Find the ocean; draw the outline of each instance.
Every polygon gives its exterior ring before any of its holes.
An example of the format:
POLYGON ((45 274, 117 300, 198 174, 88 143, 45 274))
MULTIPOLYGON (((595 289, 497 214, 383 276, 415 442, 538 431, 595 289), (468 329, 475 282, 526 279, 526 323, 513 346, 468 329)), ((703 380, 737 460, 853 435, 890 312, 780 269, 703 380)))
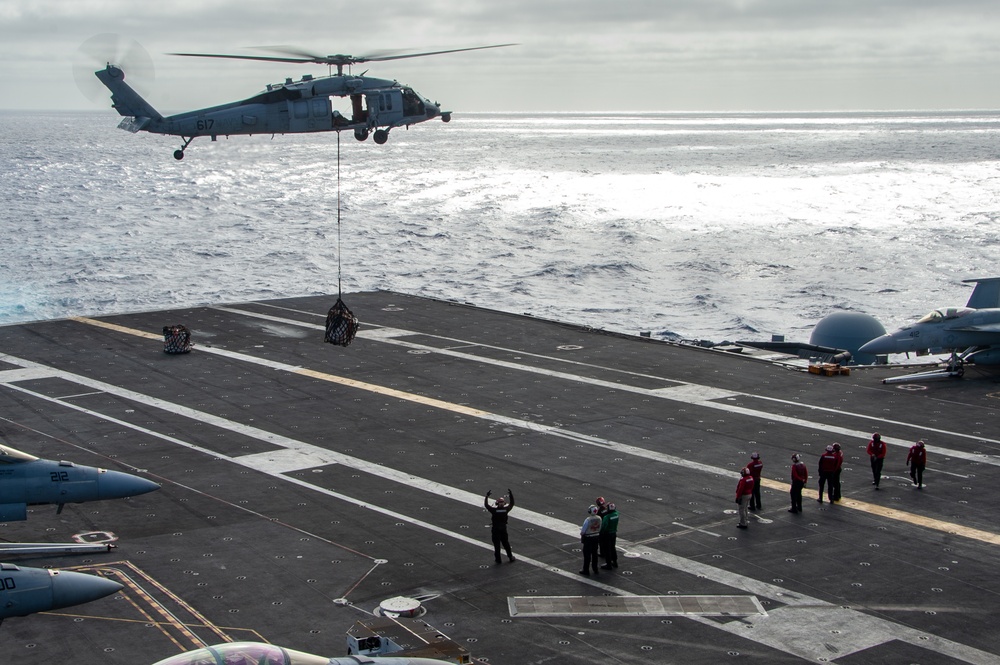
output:
POLYGON ((452 120, 396 129, 382 147, 344 134, 338 143, 335 133, 195 139, 180 163, 171 156, 181 139, 116 130, 118 115, 111 109, 98 112, 0 112, 0 193, 3 205, 0 324, 316 294, 331 294, 376 290, 398 291, 633 334, 714 341, 771 339, 772 333, 807 342, 813 326, 828 313, 867 312, 891 330, 941 305, 964 305, 972 288, 963 279, 1000 275, 1000 112, 773 114, 455 114, 452 120))

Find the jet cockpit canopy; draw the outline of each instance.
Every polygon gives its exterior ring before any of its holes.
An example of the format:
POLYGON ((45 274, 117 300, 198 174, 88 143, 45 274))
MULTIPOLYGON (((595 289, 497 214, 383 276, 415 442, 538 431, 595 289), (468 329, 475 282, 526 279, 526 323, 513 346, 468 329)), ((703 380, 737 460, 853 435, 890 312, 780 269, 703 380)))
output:
POLYGON ((7 446, 0 446, 0 465, 9 464, 15 464, 36 461, 38 458, 32 455, 28 454, 7 446))
POLYGON ((975 309, 966 307, 955 307, 951 308, 945 308, 934 310, 919 319, 917 323, 929 323, 940 322, 946 320, 955 319, 976 311, 975 309))
POLYGON ((327 665, 330 659, 268 644, 243 642, 233 642, 204 648, 176 655, 160 661, 154 665, 327 665))

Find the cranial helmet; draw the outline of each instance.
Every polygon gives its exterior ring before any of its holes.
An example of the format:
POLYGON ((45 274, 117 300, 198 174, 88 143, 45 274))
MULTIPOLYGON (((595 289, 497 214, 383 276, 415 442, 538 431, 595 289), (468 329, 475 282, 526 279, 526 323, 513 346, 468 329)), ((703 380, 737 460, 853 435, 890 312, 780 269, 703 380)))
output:
POLYGON ((925 443, 921 440, 916 443, 916 445, 919 447, 924 447, 925 443))
POLYGON ((600 496, 596 498, 595 503, 597 506, 601 506, 605 505, 606 501, 604 497, 600 496))
POLYGON ((740 473, 741 473, 742 476, 748 476, 750 473, 748 468, 743 468, 740 473))
POLYGON ((794 462, 799 462, 800 460, 800 456, 797 454, 792 454, 791 459, 794 462))
POLYGON ((504 498, 501 497, 496 500, 496 504, 498 507, 501 506, 505 505, 505 503, 506 503, 504 498))
POLYGON ((834 449, 835 448, 831 445, 829 445, 825 447, 827 452, 832 452, 834 449))
POLYGON ((614 511, 616 510, 616 506, 614 502, 608 504, 608 508, 610 511, 614 511))
POLYGON ((757 460, 755 459, 759 459, 760 456, 758 452, 754 452, 751 454, 751 458, 757 460))
POLYGON ((833 449, 838 451, 841 449, 841 445, 838 443, 834 443, 833 445, 833 449))
POLYGON ((592 515, 596 515, 599 511, 598 507, 595 505, 591 505, 588 509, 588 513, 592 515))
POLYGON ((876 441, 878 441, 882 438, 881 437, 879 433, 875 433, 872 435, 872 439, 876 441))

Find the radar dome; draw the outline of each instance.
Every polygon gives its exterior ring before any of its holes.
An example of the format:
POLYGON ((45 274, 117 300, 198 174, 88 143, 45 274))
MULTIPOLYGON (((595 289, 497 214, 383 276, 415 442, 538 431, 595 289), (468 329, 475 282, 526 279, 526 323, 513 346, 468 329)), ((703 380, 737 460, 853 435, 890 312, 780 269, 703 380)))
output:
POLYGON ((872 316, 866 314, 854 312, 838 312, 825 317, 815 326, 810 338, 810 344, 847 350, 851 352, 853 361, 862 364, 873 364, 877 359, 874 354, 863 354, 858 352, 859 348, 866 343, 886 333, 884 326, 872 316))

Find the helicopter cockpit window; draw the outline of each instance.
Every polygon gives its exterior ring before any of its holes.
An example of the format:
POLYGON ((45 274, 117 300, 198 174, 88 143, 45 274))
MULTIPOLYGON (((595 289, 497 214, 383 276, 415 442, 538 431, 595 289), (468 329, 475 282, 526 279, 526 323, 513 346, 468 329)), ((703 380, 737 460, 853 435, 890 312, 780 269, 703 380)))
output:
POLYGON ((932 323, 961 317, 975 311, 974 309, 965 307, 958 307, 954 308, 950 308, 934 310, 919 319, 918 323, 932 323))
POLYGON ((402 96, 403 98, 403 110, 404 116, 426 116, 426 110, 423 102, 419 96, 412 89, 404 88, 402 96))
POLYGON ((6 447, 0 447, 0 465, 7 464, 16 464, 34 461, 38 459, 37 457, 31 455, 12 448, 6 447))

